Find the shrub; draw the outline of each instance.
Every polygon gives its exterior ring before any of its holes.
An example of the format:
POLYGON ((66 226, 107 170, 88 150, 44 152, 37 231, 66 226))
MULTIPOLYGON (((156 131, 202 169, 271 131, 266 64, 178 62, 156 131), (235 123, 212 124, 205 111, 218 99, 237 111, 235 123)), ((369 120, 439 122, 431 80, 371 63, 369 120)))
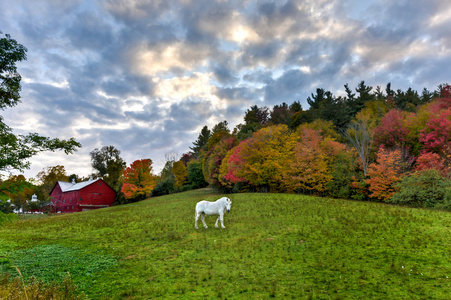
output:
POLYGON ((401 190, 386 202, 390 203, 403 204, 422 207, 449 208, 451 207, 451 181, 447 178, 441 175, 440 171, 432 169, 417 171, 409 176, 405 177, 395 186, 401 190))
POLYGON ((176 192, 175 182, 174 178, 171 178, 169 177, 158 182, 156 186, 152 191, 152 196, 158 196, 170 194, 176 192))

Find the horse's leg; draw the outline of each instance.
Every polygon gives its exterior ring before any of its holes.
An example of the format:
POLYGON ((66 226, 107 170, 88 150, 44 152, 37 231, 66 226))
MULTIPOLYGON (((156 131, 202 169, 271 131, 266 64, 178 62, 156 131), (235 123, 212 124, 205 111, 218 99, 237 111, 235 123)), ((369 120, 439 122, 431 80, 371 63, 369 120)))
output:
POLYGON ((197 224, 200 214, 200 212, 199 214, 196 210, 195 223, 195 229, 198 229, 198 225, 197 224))
POLYGON ((205 222, 205 213, 202 213, 201 219, 203 223, 205 228, 209 228, 208 227, 205 222))
POLYGON ((219 215, 216 221, 215 226, 217 229, 218 227, 218 223, 220 219, 220 215, 219 215))
POLYGON ((221 213, 218 219, 220 219, 222 228, 225 228, 223 220, 224 213, 221 213))

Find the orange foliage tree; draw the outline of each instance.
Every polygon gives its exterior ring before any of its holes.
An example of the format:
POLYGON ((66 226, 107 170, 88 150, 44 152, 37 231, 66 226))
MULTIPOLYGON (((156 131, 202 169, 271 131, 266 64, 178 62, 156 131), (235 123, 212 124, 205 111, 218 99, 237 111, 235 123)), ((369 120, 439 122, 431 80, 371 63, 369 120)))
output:
POLYGON ((284 188, 288 191, 310 191, 316 194, 323 194, 327 189, 327 184, 333 180, 332 171, 332 163, 339 154, 345 151, 346 147, 342 144, 337 142, 329 137, 322 137, 321 132, 316 130, 305 128, 301 128, 299 133, 300 137, 300 141, 295 146, 293 155, 288 168, 285 169, 284 176, 284 188))
POLYGON ((394 185, 402 179, 406 164, 402 157, 402 151, 398 149, 392 150, 388 150, 381 146, 376 154, 377 158, 375 163, 370 164, 368 170, 368 178, 366 182, 369 186, 369 191, 372 193, 368 196, 384 201, 392 197, 399 189, 394 185))
POLYGON ((123 174, 124 178, 123 182, 124 182, 121 190, 124 194, 126 199, 131 199, 140 200, 144 199, 146 195, 150 194, 156 185, 156 181, 154 176, 152 173, 152 160, 150 159, 135 160, 130 166, 126 168, 123 174))

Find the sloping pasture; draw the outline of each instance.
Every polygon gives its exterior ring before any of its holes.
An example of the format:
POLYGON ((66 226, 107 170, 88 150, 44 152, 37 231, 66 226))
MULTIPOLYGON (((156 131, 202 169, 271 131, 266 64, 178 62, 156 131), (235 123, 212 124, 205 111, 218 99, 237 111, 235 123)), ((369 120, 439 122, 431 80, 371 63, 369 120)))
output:
POLYGON ((283 298, 310 299, 449 299, 451 295, 451 213, 442 211, 408 208, 376 203, 360 202, 284 194, 238 194, 226 195, 233 200, 232 211, 224 216, 226 229, 214 229, 215 217, 205 217, 210 228, 194 230, 194 209, 196 202, 204 199, 213 201, 222 196, 207 189, 148 199, 138 203, 93 211, 9 223, 0 228, 0 272, 16 273, 14 266, 18 266, 25 278, 33 275, 44 281, 60 280, 69 274, 74 282, 92 299, 136 299, 160 298, 249 299, 283 298))

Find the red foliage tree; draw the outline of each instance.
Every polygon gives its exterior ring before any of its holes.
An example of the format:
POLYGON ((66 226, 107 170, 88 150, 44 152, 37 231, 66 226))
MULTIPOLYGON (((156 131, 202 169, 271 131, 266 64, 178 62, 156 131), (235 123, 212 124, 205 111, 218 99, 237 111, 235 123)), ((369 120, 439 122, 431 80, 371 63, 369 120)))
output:
POLYGON ((238 142, 235 136, 225 136, 222 140, 215 144, 206 154, 203 161, 203 172, 205 180, 210 184, 220 187, 222 185, 218 179, 222 162, 228 151, 235 147, 238 143, 238 142))
POLYGON ((437 114, 432 114, 429 120, 426 124, 426 128, 422 129, 420 132, 419 139, 423 144, 423 150, 427 152, 433 152, 438 153, 443 155, 450 149, 451 143, 451 110, 449 109, 439 111, 437 114))
POLYGON ((374 145, 377 149, 382 146, 386 149, 392 149, 399 148, 406 151, 406 145, 408 141, 409 129, 406 120, 409 118, 413 117, 414 114, 399 110, 393 109, 385 114, 380 123, 374 130, 374 145))
POLYGON ((244 141, 243 141, 237 146, 231 150, 231 154, 228 159, 227 162, 227 173, 224 177, 224 179, 232 183, 245 182, 246 180, 245 178, 241 177, 241 170, 243 166, 245 161, 241 155, 242 150, 244 146, 248 141, 246 140, 244 141))

